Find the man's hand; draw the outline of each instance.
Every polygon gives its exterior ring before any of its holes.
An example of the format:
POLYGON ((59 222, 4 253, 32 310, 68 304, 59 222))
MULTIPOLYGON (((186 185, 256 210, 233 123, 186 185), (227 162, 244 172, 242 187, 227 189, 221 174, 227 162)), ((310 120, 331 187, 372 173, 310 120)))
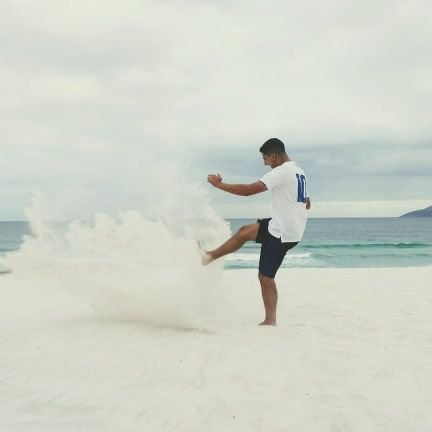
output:
POLYGON ((212 174, 208 175, 207 179, 210 184, 216 188, 220 187, 219 186, 222 182, 222 178, 220 174, 214 175, 216 174, 212 174))

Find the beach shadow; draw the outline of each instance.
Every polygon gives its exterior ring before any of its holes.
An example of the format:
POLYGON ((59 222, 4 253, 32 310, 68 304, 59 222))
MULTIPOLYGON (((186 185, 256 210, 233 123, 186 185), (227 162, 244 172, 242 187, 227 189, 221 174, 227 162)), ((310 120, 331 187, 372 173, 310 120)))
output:
POLYGON ((142 319, 130 319, 100 314, 95 313, 95 314, 78 315, 61 318, 58 322, 58 324, 72 327, 78 324, 85 325, 90 327, 103 325, 113 327, 132 327, 136 329, 142 328, 148 330, 152 330, 157 331, 166 330, 183 333, 196 333, 200 334, 211 335, 217 333, 212 329, 202 326, 186 325, 155 323, 142 319))

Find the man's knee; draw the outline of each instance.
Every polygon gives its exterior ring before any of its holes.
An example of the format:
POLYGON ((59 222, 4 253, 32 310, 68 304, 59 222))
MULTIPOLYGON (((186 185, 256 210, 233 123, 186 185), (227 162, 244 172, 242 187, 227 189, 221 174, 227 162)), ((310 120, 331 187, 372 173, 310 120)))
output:
POLYGON ((260 272, 258 272, 258 277, 260 282, 263 283, 270 283, 274 282, 274 278, 269 277, 264 275, 260 272))
POLYGON ((238 235, 236 236, 242 237, 246 236, 247 232, 247 226, 243 226, 239 228, 236 234, 238 235))
POLYGON ((254 226, 255 224, 251 225, 247 225, 243 226, 237 231, 236 236, 240 238, 245 241, 248 241, 255 240, 257 235, 257 227, 254 226))

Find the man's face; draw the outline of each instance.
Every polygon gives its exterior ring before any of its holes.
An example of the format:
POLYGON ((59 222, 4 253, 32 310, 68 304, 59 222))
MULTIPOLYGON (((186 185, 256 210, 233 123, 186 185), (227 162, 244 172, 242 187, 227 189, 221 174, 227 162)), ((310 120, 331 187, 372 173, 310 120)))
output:
POLYGON ((273 168, 276 161, 276 159, 275 154, 270 154, 268 155, 262 154, 263 159, 264 163, 264 165, 267 165, 273 168))

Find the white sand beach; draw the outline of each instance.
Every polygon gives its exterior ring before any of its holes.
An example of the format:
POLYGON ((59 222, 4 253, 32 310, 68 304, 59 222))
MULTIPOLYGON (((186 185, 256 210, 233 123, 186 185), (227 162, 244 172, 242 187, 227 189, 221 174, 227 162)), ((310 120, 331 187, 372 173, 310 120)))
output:
POLYGON ((109 431, 218 431, 287 431, 430 432, 432 428, 432 267, 420 268, 354 269, 281 269, 278 275, 279 295, 278 327, 261 327, 256 325, 264 316, 255 270, 217 271, 218 284, 201 287, 212 314, 211 321, 184 326, 146 319, 147 309, 140 320, 138 309, 133 319, 97 312, 83 297, 58 286, 49 279, 39 278, 37 285, 23 275, 0 275, 0 432, 109 431))

